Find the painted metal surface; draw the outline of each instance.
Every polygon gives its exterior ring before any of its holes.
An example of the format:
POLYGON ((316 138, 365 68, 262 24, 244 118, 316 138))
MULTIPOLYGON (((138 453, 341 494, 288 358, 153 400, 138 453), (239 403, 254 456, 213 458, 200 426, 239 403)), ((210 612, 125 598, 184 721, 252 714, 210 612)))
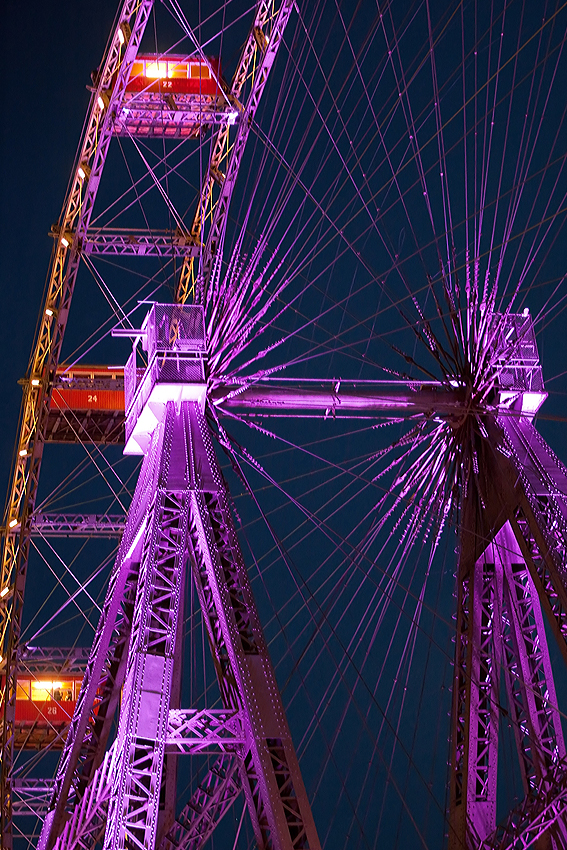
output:
MULTIPOLYGON (((143 466, 111 584, 60 765, 52 806, 45 820, 39 847, 70 847, 84 828, 85 819, 101 824, 104 804, 104 847, 155 847, 159 836, 174 830, 175 800, 163 795, 165 756, 204 752, 212 747, 233 754, 259 847, 318 848, 318 839, 270 659, 233 523, 228 495, 200 401, 179 397, 153 406, 155 425, 149 431, 143 466), (225 710, 218 712, 192 708, 183 711, 178 703, 182 661, 179 648, 188 567, 201 605, 225 710), (107 735, 101 734, 106 704, 114 706, 121 693, 118 727, 111 765, 104 753, 107 735), (121 663, 113 664, 120 647, 121 663), (115 622, 123 611, 120 628, 115 622)), ((204 349, 202 308, 155 305, 143 326, 143 343, 148 357, 147 374, 156 388, 164 378, 152 370, 156 358, 174 354, 165 382, 183 383, 186 378, 183 355, 204 349)), ((145 377, 127 393, 127 432, 145 412, 135 401, 145 377)), ((227 784, 220 783, 224 800, 227 784)))

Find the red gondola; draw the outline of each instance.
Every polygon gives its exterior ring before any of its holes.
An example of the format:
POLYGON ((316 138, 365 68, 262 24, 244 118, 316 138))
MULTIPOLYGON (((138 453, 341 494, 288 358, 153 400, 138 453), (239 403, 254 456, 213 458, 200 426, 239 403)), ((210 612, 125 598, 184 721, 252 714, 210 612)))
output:
POLYGON ((39 674, 18 675, 16 694, 15 715, 15 734, 17 747, 35 748, 49 744, 57 748, 61 747, 74 712, 82 681, 83 675, 75 673, 43 673, 39 674))
POLYGON ((123 376, 124 371, 122 367, 111 368, 104 366, 78 366, 68 367, 62 366, 57 369, 57 375, 51 399, 51 408, 64 411, 71 410, 124 410, 123 376))
POLYGON ((158 57, 149 55, 138 55, 133 64, 130 78, 126 86, 126 92, 159 92, 167 94, 187 94, 205 96, 215 96, 219 94, 220 64, 219 59, 215 57, 208 57, 206 62, 198 56, 185 57, 181 56, 158 57))

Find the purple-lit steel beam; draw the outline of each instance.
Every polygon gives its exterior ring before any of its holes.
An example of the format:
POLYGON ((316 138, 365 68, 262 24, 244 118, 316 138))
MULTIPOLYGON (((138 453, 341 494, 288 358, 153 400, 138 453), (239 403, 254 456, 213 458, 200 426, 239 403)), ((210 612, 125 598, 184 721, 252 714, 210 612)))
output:
POLYGON ((156 470, 155 487, 149 493, 149 511, 142 523, 141 554, 137 588, 120 711, 111 789, 103 847, 115 850, 126 847, 154 848, 158 834, 160 801, 169 713, 175 677, 177 639, 185 580, 188 514, 191 495, 191 483, 185 464, 171 461, 172 453, 177 458, 185 437, 183 421, 175 415, 174 405, 170 402, 165 422, 154 433, 154 442, 149 452, 156 451, 156 470))
POLYGON ((55 670, 59 672, 83 672, 91 649, 83 647, 45 647, 25 645, 20 647, 18 655, 18 667, 29 672, 36 673, 55 670))
POLYGON ((88 850, 101 842, 103 838, 106 825, 106 818, 111 795, 112 785, 111 780, 116 749, 114 745, 105 755, 100 765, 94 773, 91 781, 85 792, 64 825, 62 831, 55 844, 56 850, 70 850, 78 846, 83 850, 88 850))
POLYGON ((236 746, 242 747, 246 744, 246 740, 241 721, 240 712, 235 709, 171 709, 169 714, 165 745, 167 751, 176 753, 218 752, 219 748, 233 753, 236 746))
POLYGON ((68 537, 72 536, 85 537, 92 537, 119 538, 123 533, 127 518, 123 515, 66 514, 35 514, 32 520, 31 529, 32 536, 53 537, 68 537))
POLYGON ((53 793, 53 780, 37 779, 19 779, 12 782, 13 805, 13 814, 19 816, 24 816, 43 817, 47 813, 49 802, 53 793))
MULTIPOLYGON (((165 423, 154 431, 148 456, 155 468, 154 488, 141 478, 134 500, 149 499, 146 513, 138 516, 139 531, 134 535, 141 549, 128 659, 124 678, 116 754, 112 772, 113 788, 108 805, 105 847, 117 848, 125 846, 153 847, 157 838, 162 767, 166 746, 175 744, 175 733, 169 733, 169 697, 176 658, 175 651, 184 564, 191 564, 212 647, 221 693, 231 717, 239 716, 246 744, 238 747, 239 772, 260 848, 319 847, 318 841, 274 675, 232 521, 224 482, 215 457, 208 426, 196 402, 182 402, 181 415, 175 413, 173 403, 168 402, 165 423)), ((83 694, 88 688, 83 689, 62 761, 62 769, 71 764, 70 753, 81 749, 79 716, 90 713, 83 694)), ((85 679, 94 681, 96 660, 103 650, 100 639, 113 619, 104 612, 85 679)), ((51 847, 64 823, 60 816, 57 830, 54 810, 47 819, 40 847, 51 847)), ((65 809, 61 787, 57 797, 62 814, 65 809)), ((79 784, 69 776, 67 791, 79 784)), ((116 605, 119 592, 114 585, 112 596, 116 605)), ((121 575, 125 569, 118 563, 115 574, 121 575)), ((233 732, 235 749, 240 739, 233 732)), ((228 742, 223 732, 221 739, 224 747, 228 742)))
POLYGON ((516 737, 525 794, 534 794, 565 755, 565 748, 542 612, 536 589, 509 523, 507 523, 496 538, 500 544, 500 556, 504 571, 504 597, 503 616, 499 623, 502 642, 501 666, 506 680, 510 718, 516 737))
POLYGON ((234 124, 238 118, 238 111, 225 102, 205 103, 197 96, 169 95, 169 103, 164 98, 157 101, 149 98, 155 98, 155 93, 138 93, 134 93, 126 102, 117 115, 114 127, 114 135, 128 137, 135 136, 143 138, 159 137, 168 139, 198 138, 205 129, 212 125, 234 124))
POLYGON ((447 388, 441 384, 409 382, 377 381, 356 382, 352 381, 280 381, 261 380, 248 384, 226 384, 212 387, 208 397, 221 413, 225 410, 246 413, 290 415, 296 413, 331 415, 335 416, 343 414, 365 416, 379 412, 405 416, 410 416, 417 413, 460 416, 465 412, 465 390, 457 388, 447 388))
POLYGON ((525 850, 529 848, 550 847, 550 837, 554 839, 556 849, 567 847, 567 820, 565 816, 567 809, 567 764, 564 760, 556 769, 548 774, 537 794, 527 795, 518 807, 511 811, 505 821, 484 841, 478 844, 478 850, 525 850))
POLYGON ((191 531, 193 573, 215 657, 215 663, 223 700, 227 707, 240 708, 247 739, 247 747, 240 764, 240 775, 259 847, 289 848, 302 847, 318 848, 319 843, 278 689, 233 523, 225 484, 217 462, 206 421, 195 404, 190 410, 193 444, 197 447, 201 477, 200 487, 194 491, 191 531))
MULTIPOLYGON (((499 700, 491 670, 504 669, 510 717, 513 726, 527 799, 535 801, 547 793, 549 779, 566 756, 542 614, 543 609, 562 655, 567 658, 567 592, 563 579, 566 563, 567 519, 567 471, 537 432, 527 416, 502 409, 497 417, 484 417, 488 438, 476 444, 478 471, 464 503, 458 580, 457 633, 453 703, 449 849, 489 839, 495 828, 495 799, 493 785, 496 768, 495 743, 499 700)), ((567 813, 564 796, 558 795, 556 806, 557 823, 565 821, 567 813)))
POLYGON ((160 845, 159 850, 200 850, 205 844, 222 818, 241 794, 242 788, 238 778, 238 765, 236 757, 223 754, 209 771, 177 818, 160 845))
POLYGON ((128 432, 135 452, 143 445, 145 457, 75 712, 60 763, 51 810, 45 820, 39 847, 66 846, 73 839, 65 822, 72 823, 74 836, 83 835, 82 815, 98 830, 102 819, 94 813, 93 785, 102 789, 101 771, 114 707, 121 696, 117 738, 109 778, 112 784, 106 812, 105 846, 117 850, 126 845, 152 848, 175 827, 175 754, 217 748, 236 752, 239 774, 259 846, 286 849, 319 846, 317 836, 231 516, 229 499, 202 409, 205 389, 203 309, 196 307, 154 305, 144 326, 149 362, 140 376, 131 357, 124 372, 128 432), (186 567, 190 565, 203 613, 225 710, 220 712, 180 710, 181 630, 186 567))
POLYGON ((502 703, 499 686, 502 670, 506 683, 510 721, 513 727, 526 795, 535 795, 543 786, 547 776, 565 759, 565 748, 544 624, 537 593, 508 521, 498 532, 469 573, 460 572, 457 625, 455 675, 453 702, 451 813, 449 847, 459 848, 464 840, 478 844, 494 832, 496 827, 498 736, 499 717, 502 703))
POLYGON ((151 257, 193 257, 198 256, 200 247, 190 235, 174 231, 153 231, 134 229, 100 228, 89 229, 82 243, 82 251, 88 255, 101 255, 151 257))

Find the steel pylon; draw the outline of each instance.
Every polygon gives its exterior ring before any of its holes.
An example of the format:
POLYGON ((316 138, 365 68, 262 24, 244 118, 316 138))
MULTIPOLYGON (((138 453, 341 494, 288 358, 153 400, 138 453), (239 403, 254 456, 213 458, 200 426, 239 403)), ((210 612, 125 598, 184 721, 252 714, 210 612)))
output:
MULTIPOLYGON (((89 228, 112 136, 123 134, 126 88, 153 5, 153 0, 122 0, 101 62, 93 79, 89 108, 60 218, 51 231, 54 242, 45 297, 24 389, 20 429, 17 441, 14 467, 8 495, 0 567, 0 587, 9 589, 0 606, 0 669, 3 677, 1 711, 0 829, 3 847, 13 847, 12 787, 15 735, 15 706, 22 617, 30 544, 35 528, 33 517, 45 442, 48 434, 53 390, 77 274, 83 258, 98 253, 139 256, 181 256, 184 260, 177 296, 181 302, 189 296, 194 256, 203 254, 207 268, 199 283, 203 289, 221 253, 230 201, 249 130, 273 66, 292 7, 291 1, 258 0, 232 82, 219 82, 219 107, 214 116, 213 155, 204 176, 191 229, 183 228, 164 234, 148 231, 133 234, 111 228, 89 228), (206 209, 215 210, 213 226, 205 232, 203 221, 206 209)), ((120 433, 120 416, 114 422, 105 417, 100 433, 120 433)), ((75 427, 67 430, 70 443, 79 440, 75 427)), ((180 12, 179 24, 190 33, 189 24, 180 12)), ((199 119, 208 125, 206 114, 199 119)))
POLYGON ((457 579, 457 611, 452 710, 450 787, 448 843, 449 849, 512 847, 564 848, 567 844, 567 785, 565 781, 566 751, 543 615, 566 662, 567 658, 567 586, 565 580, 567 528, 567 471, 533 425, 533 413, 545 397, 533 327, 527 313, 502 320, 501 336, 518 332, 514 349, 497 380, 494 411, 478 415, 463 463, 463 494, 457 579), (512 728, 525 799, 497 828, 498 733, 504 722, 512 728))
POLYGON ((205 334, 201 307, 154 305, 140 333, 149 362, 142 375, 136 365, 138 336, 125 374, 127 451, 145 456, 86 671, 78 703, 57 774, 52 805, 45 821, 39 846, 67 848, 96 839, 104 831, 104 848, 200 847, 242 789, 259 847, 287 850, 320 846, 254 599, 232 519, 229 495, 216 457, 205 413, 205 334), (211 649, 222 702, 221 706, 180 706, 185 597, 189 578, 195 585, 211 649), (196 819, 194 805, 176 819, 178 757, 216 750, 220 758, 205 786, 211 789, 196 819), (110 750, 106 752, 110 723, 120 699, 117 736, 110 750))

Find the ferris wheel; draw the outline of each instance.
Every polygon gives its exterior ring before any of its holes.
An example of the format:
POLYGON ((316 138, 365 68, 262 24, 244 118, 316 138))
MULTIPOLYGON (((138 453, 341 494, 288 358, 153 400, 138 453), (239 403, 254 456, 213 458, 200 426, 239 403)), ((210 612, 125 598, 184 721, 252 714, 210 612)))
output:
POLYGON ((562 311, 565 304, 563 229, 567 208, 565 73, 567 9, 557 2, 538 9, 517 0, 480 9, 476 3, 342 4, 265 0, 183 8, 177 1, 123 0, 88 85, 88 108, 62 211, 50 232, 53 248, 27 376, 5 513, 0 584, 2 707, 2 846, 51 848, 346 847, 567 848, 567 675, 567 470, 561 459, 562 311))

